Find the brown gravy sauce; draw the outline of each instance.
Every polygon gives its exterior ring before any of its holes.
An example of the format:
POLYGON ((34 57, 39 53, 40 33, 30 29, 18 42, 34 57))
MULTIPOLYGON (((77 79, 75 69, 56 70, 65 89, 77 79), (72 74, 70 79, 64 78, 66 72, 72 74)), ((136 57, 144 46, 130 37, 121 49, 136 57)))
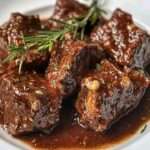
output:
MULTIPOLYGON (((70 149, 68 148, 74 149, 76 148, 81 150, 85 148, 90 149, 96 149, 97 146, 100 149, 104 150, 104 147, 107 148, 115 144, 122 142, 135 134, 139 129, 142 131, 143 127, 150 118, 150 90, 149 88, 146 94, 138 108, 131 113, 126 117, 121 120, 117 123, 109 130, 107 132, 102 134, 93 132, 93 131, 86 129, 84 129, 77 125, 73 119, 74 113, 72 109, 70 109, 70 104, 69 106, 65 105, 65 108, 62 114, 63 119, 60 124, 50 135, 38 134, 32 134, 24 136, 19 137, 19 139, 26 143, 30 145, 35 149, 49 150, 66 149, 70 149)), ((139 135, 144 133, 141 133, 139 130, 139 135)))

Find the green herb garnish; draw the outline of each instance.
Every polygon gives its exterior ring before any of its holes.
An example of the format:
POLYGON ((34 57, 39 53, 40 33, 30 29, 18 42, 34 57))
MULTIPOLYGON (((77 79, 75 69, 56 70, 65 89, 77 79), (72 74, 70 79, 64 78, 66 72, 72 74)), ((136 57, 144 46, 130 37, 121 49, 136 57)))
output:
POLYGON ((51 50, 56 42, 65 39, 65 34, 68 33, 72 34, 74 38, 79 38, 82 40, 83 40, 85 36, 85 32, 87 25, 94 25, 98 19, 103 15, 101 14, 105 12, 99 8, 97 0, 94 0, 89 11, 85 15, 77 17, 72 18, 67 21, 66 22, 55 19, 50 19, 51 21, 56 22, 62 25, 62 28, 54 30, 45 31, 41 31, 36 34, 37 35, 30 36, 26 36, 22 37, 22 38, 24 42, 25 43, 20 46, 12 45, 9 46, 9 56, 4 60, 7 61, 11 61, 17 59, 22 59, 18 62, 20 62, 19 69, 20 67, 19 72, 21 72, 21 68, 24 61, 24 57, 29 50, 34 47, 36 48, 36 50, 40 52, 51 51, 51 50))

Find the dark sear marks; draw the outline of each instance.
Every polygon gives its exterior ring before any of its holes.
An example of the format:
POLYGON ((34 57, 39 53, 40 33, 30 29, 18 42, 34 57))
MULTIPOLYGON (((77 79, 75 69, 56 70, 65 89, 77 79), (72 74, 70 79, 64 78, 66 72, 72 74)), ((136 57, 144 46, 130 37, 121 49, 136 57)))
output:
MULTIPOLYGON (((30 143, 37 148, 41 148, 52 149, 66 147, 72 148, 77 147, 92 147, 103 146, 109 143, 112 144, 131 135, 137 131, 143 123, 145 123, 150 115, 149 111, 150 105, 148 104, 149 98, 149 84, 150 82, 146 67, 150 64, 150 37, 147 32, 136 26, 132 19, 131 15, 119 9, 115 10, 110 20, 106 20, 102 16, 105 11, 98 8, 97 1, 94 0, 90 7, 84 5, 74 0, 57 0, 53 15, 48 20, 43 22, 36 16, 26 16, 19 13, 13 13, 7 23, 0 27, 0 101, 0 123, 2 128, 12 135, 20 138, 30 143), (145 101, 141 102, 144 96, 145 101)), ((144 127, 141 132, 142 133, 147 129, 144 127)))

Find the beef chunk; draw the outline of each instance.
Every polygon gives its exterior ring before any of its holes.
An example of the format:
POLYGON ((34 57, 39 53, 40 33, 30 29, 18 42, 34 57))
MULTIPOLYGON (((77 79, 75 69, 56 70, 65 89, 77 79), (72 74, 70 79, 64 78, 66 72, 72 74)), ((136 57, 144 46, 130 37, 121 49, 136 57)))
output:
POLYGON ((41 26, 40 21, 38 17, 39 16, 26 16, 19 13, 13 13, 10 18, 8 22, 2 26, 0 32, 0 36, 4 41, 7 44, 5 45, 10 44, 20 45, 21 42, 22 44, 22 35, 27 35, 31 34, 40 29, 41 29, 41 26))
POLYGON ((50 87, 58 89, 62 94, 68 96, 72 94, 76 88, 82 77, 89 69, 91 62, 93 63, 97 60, 95 59, 99 60, 102 56, 103 58, 103 51, 102 49, 98 49, 96 45, 88 45, 86 42, 82 41, 68 41, 61 45, 61 47, 58 46, 53 50, 52 55, 50 60, 50 64, 47 71, 47 77, 49 81, 50 85, 50 87))
POLYGON ((7 51, 0 48, 0 64, 3 60, 4 59, 7 57, 8 53, 7 51))
MULTIPOLYGON (((77 17, 81 15, 84 15, 88 10, 88 9, 85 5, 81 4, 75 0, 57 0, 53 15, 52 16, 51 18, 56 19, 62 20, 63 21, 68 20, 68 19, 73 17, 77 17)), ((60 25, 57 25, 59 24, 52 22, 48 22, 50 23, 47 23, 44 25, 51 28, 52 26, 55 27, 60 27, 60 25)))
POLYGON ((10 134, 15 135, 23 134, 38 131, 51 131, 57 124, 59 120, 59 112, 61 104, 61 96, 59 96, 59 94, 54 91, 50 90, 47 85, 47 81, 35 74, 28 74, 18 75, 17 73, 13 72, 13 73, 4 74, 3 79, 0 83, 0 98, 3 108, 1 108, 1 110, 3 114, 3 126, 10 134))
POLYGON ((118 68, 110 62, 106 60, 105 60, 101 62, 101 64, 99 70, 96 70, 88 75, 83 79, 81 84, 82 84, 81 90, 76 104, 76 108, 79 114, 79 120, 81 124, 94 130, 97 132, 101 132, 107 130, 113 123, 117 121, 121 118, 126 115, 130 112, 135 108, 136 108, 144 94, 147 87, 148 87, 149 81, 148 79, 143 72, 135 70, 126 69, 126 70, 127 71, 123 72, 118 68))
MULTIPOLYGON (((4 49, 9 49, 8 46, 9 45, 16 45, 18 46, 22 44, 23 43, 22 36, 25 35, 32 35, 41 29, 41 23, 38 17, 39 16, 26 16, 19 13, 13 13, 10 18, 8 22, 1 27, 0 32, 0 47, 2 47, 4 49)), ((43 53, 39 52, 35 49, 31 49, 30 51, 29 49, 25 57, 25 61, 26 66, 29 66, 30 64, 30 68, 42 68, 42 66, 44 66, 43 69, 46 66, 49 58, 49 54, 47 53, 43 53)), ((8 52, 9 54, 9 51, 8 52)))
POLYGON ((81 4, 75 0, 57 0, 53 16, 53 18, 58 19, 65 20, 69 18, 76 17, 77 17, 86 13, 88 9, 86 6, 81 4))
POLYGON ((98 42, 107 52, 110 56, 112 56, 115 60, 119 64, 124 66, 125 65, 132 67, 144 68, 145 67, 150 63, 150 36, 144 31, 135 25, 132 19, 131 15, 128 14, 119 9, 117 9, 113 14, 112 18, 103 25, 101 26, 97 26, 91 34, 91 37, 92 41, 98 42))

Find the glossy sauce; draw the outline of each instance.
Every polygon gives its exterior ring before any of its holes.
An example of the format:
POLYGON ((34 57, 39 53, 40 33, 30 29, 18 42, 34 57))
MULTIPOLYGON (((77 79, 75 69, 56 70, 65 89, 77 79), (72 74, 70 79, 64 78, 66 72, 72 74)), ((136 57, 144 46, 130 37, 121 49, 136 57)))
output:
POLYGON ((105 133, 102 134, 93 132, 93 131, 79 127, 73 119, 74 113, 70 106, 65 105, 61 118, 63 118, 60 124, 50 135, 38 134, 32 134, 21 137, 18 138, 25 142, 29 144, 36 149, 52 150, 64 148, 73 148, 71 149, 78 148, 80 149, 87 148, 89 149, 98 147, 100 149, 106 148, 113 145, 113 144, 117 144, 127 139, 133 135, 134 135, 138 130, 139 134, 144 134, 142 130, 147 121, 150 119, 150 89, 149 89, 146 94, 138 108, 131 113, 126 117, 121 120, 117 123, 109 130, 105 133))

